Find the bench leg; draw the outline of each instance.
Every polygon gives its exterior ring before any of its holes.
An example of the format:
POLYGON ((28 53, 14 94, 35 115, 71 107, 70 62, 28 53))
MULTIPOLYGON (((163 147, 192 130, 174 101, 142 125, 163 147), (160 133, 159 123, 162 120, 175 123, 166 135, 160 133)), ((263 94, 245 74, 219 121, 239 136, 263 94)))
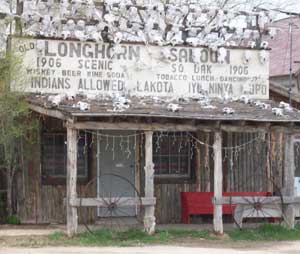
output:
POLYGON ((237 225, 236 226, 240 228, 242 228, 243 216, 243 212, 244 210, 242 206, 237 205, 237 207, 235 209, 234 213, 233 217, 234 215, 234 220, 237 225))
POLYGON ((188 213, 183 213, 182 216, 182 223, 185 224, 190 224, 190 220, 189 215, 188 213))

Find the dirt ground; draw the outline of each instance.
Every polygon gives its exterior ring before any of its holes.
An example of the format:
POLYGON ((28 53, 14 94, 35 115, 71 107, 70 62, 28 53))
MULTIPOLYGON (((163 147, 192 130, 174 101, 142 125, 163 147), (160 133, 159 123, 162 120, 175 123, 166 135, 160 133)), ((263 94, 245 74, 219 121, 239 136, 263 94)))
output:
POLYGON ((126 247, 122 248, 112 247, 63 247, 53 246, 53 242, 49 241, 49 235, 59 230, 62 231, 66 228, 60 225, 52 225, 20 226, 13 226, 0 226, 0 254, 52 254, 56 253, 69 254, 89 253, 110 254, 180 254, 235 254, 293 254, 300 254, 300 241, 282 242, 257 242, 235 241, 229 240, 226 236, 218 240, 209 240, 190 238, 184 238, 176 239, 176 242, 161 246, 154 245, 142 247, 126 247))
POLYGON ((133 247, 68 247, 47 246, 47 240, 49 238, 45 235, 33 236, 0 236, 0 254, 52 254, 56 253, 67 254, 91 253, 108 254, 186 254, 255 254, 300 254, 300 241, 282 242, 251 242, 237 241, 239 242, 230 241, 226 238, 218 240, 200 240, 191 238, 179 239, 173 245, 133 247), (37 246, 46 246, 46 247, 37 248, 37 246), (35 248, 30 248, 32 244, 35 248))
POLYGON ((223 247, 219 246, 218 248, 214 247, 196 247, 174 246, 162 246, 140 247, 127 247, 123 248, 107 247, 100 247, 102 248, 94 247, 56 247, 36 248, 32 249, 28 248, 0 248, 0 254, 92 254, 96 253, 101 254, 300 254, 300 242, 286 242, 278 244, 278 243, 269 244, 265 246, 255 246, 251 246, 244 247, 240 246, 235 248, 223 247))

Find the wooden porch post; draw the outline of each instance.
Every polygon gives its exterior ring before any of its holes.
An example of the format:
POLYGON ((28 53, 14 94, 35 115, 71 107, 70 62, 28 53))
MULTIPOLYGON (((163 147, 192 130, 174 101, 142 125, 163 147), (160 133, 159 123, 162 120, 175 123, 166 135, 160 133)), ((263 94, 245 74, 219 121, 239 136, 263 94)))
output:
MULTIPOLYGON (((154 196, 154 174, 153 153, 153 146, 152 142, 153 132, 151 131, 146 131, 145 134, 145 169, 144 167, 145 173, 145 197, 148 198, 153 198, 154 196)), ((145 206, 144 223, 144 227, 145 231, 149 234, 153 234, 155 231, 155 205, 147 205, 149 206, 145 206)))
POLYGON ((76 188, 77 178, 77 130, 72 128, 67 128, 67 184, 66 182, 67 188, 67 235, 71 237, 77 233, 78 220, 77 213, 77 208, 73 206, 70 206, 70 200, 77 198, 76 188))
MULTIPOLYGON (((283 193, 284 196, 287 196, 294 197, 294 177, 295 173, 294 152, 294 146, 293 137, 291 134, 287 134, 287 137, 285 147, 285 151, 284 172, 283 193)), ((295 225, 295 215, 294 206, 293 204, 289 204, 287 205, 286 205, 284 210, 285 219, 285 223, 288 228, 293 229, 295 225)))
MULTIPOLYGON (((214 152, 214 200, 220 200, 222 197, 222 191, 223 187, 222 180, 223 182, 222 161, 222 139, 221 132, 215 132, 215 136, 213 148, 214 152)), ((214 232, 217 234, 223 234, 223 230, 222 209, 222 205, 218 204, 214 204, 214 211, 213 224, 214 232)))

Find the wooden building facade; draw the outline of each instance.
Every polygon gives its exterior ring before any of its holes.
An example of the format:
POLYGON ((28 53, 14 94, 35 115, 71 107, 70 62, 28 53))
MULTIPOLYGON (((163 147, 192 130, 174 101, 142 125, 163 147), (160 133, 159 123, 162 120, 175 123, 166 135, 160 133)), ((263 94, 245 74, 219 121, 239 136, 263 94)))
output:
MULTIPOLYGON (((74 7, 68 4, 60 15, 58 27, 43 21, 54 20, 53 10, 59 3, 45 5, 44 14, 32 25, 35 3, 23 6, 26 16, 24 35, 10 39, 9 49, 22 57, 24 70, 28 79, 20 88, 14 83, 12 89, 28 93, 28 101, 35 117, 39 120, 39 132, 34 134, 36 143, 27 145, 31 154, 26 161, 26 169, 16 175, 13 194, 16 213, 24 223, 67 223, 68 234, 73 235, 82 221, 92 223, 108 215, 101 210, 102 206, 123 202, 134 209, 127 209, 125 215, 142 218, 146 230, 151 233, 155 230, 155 223, 181 223, 181 207, 180 192, 214 192, 214 230, 222 234, 222 192, 270 192, 276 196, 279 190, 286 196, 293 196, 295 163, 294 158, 294 143, 300 133, 300 113, 284 104, 278 109, 278 103, 269 100, 269 51, 258 48, 224 48, 225 43, 222 33, 212 28, 203 48, 198 36, 213 22, 209 18, 202 25, 179 18, 175 25, 172 18, 166 19, 169 9, 160 2, 152 7, 111 4, 103 4, 93 16, 82 17, 82 11, 74 12, 74 7), (131 190, 120 182, 114 185, 104 179, 109 174, 122 179, 131 186, 131 190), (158 14, 162 21, 145 22, 140 13, 132 16, 140 10, 147 19, 158 14), (152 42, 145 39, 144 32, 152 37, 152 42), (97 30, 90 29, 91 24, 97 24, 97 30), (140 28, 151 26, 150 32, 140 28), (135 209, 141 203, 142 209, 135 209)), ((191 17, 200 10, 186 5, 184 9, 176 6, 177 15, 187 16, 182 11, 191 10, 191 17)), ((264 31, 264 26, 248 24, 250 30, 264 31)), ((248 16, 257 22, 261 12, 248 16)), ((230 33, 235 30, 226 26, 222 29, 230 33)), ((294 221, 293 208, 287 217, 294 221)), ((17 13, 21 14, 23 10, 20 4, 17 13)), ((209 11, 199 8, 206 15, 209 11)))
MULTIPOLYGON (((76 227, 76 214, 78 209, 79 224, 83 221, 95 222, 100 218, 95 205, 91 200, 93 208, 78 208, 78 198, 97 198, 97 185, 95 181, 86 192, 87 183, 98 176, 99 164, 102 157, 115 156, 110 158, 109 170, 115 174, 122 174, 119 168, 130 167, 134 172, 131 181, 138 191, 148 211, 150 219, 155 219, 158 224, 181 223, 181 192, 227 192, 267 192, 275 193, 279 190, 288 195, 294 195, 290 185, 293 180, 294 165, 288 164, 293 162, 294 153, 287 153, 286 151, 298 134, 300 121, 297 111, 287 112, 284 117, 275 116, 270 109, 261 109, 256 106, 239 102, 228 102, 227 105, 235 109, 235 114, 226 115, 222 112, 223 102, 213 101, 214 109, 203 109, 196 101, 181 102, 182 110, 174 113, 166 109, 166 103, 154 104, 150 101, 143 104, 134 101, 130 110, 123 112, 107 113, 107 110, 113 107, 110 101, 89 101, 92 109, 83 112, 68 106, 71 102, 66 100, 58 107, 52 107, 47 96, 32 95, 28 100, 40 123, 40 132, 36 137, 36 143, 27 148, 33 151, 25 171, 17 177, 16 203, 17 213, 23 222, 34 223, 66 223, 68 217, 74 221, 68 223, 76 227), (216 185, 216 170, 220 170, 222 181, 216 185), (71 169, 69 164, 77 161, 77 175, 71 169), (68 207, 65 200, 73 196, 73 205, 68 207), (117 161, 121 154, 129 152, 124 160, 117 161), (98 150, 108 147, 108 154, 98 150), (112 145, 117 147, 113 152, 112 145), (76 153, 71 149, 77 149, 76 153), (69 160, 72 155, 73 161, 69 160)), ((74 227, 69 232, 74 232, 74 227)), ((124 177, 130 179, 129 175, 124 177)))

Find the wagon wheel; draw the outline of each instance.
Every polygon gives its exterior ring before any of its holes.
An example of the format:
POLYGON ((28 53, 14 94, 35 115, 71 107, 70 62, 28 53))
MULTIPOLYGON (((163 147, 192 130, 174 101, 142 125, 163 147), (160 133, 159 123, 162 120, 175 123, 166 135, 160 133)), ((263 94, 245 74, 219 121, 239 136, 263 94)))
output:
MULTIPOLYGON (((94 178, 86 184, 83 193, 83 197, 95 200, 99 204, 96 208, 95 206, 98 219, 97 224, 102 229, 107 229, 113 231, 121 231, 130 228, 139 227, 142 222, 140 214, 143 212, 142 199, 137 189, 127 178, 114 174, 103 174, 98 177, 94 178), (116 195, 111 188, 106 188, 109 186, 121 186, 124 188, 124 192, 120 195, 116 195), (98 184, 102 190, 101 192, 95 195, 90 195, 91 190, 95 190, 98 184)), ((83 223, 88 232, 93 233, 93 231, 88 224, 88 215, 87 213, 90 208, 84 207, 80 198, 80 207, 83 212, 83 223)))
POLYGON ((233 216, 234 224, 240 229, 242 229, 242 224, 243 220, 250 223, 250 226, 257 227, 263 223, 267 223, 274 222, 281 224, 284 220, 284 205, 283 198, 281 190, 272 178, 265 175, 255 174, 255 175, 248 177, 247 180, 234 187, 233 192, 249 192, 252 196, 238 196, 241 198, 239 204, 235 203, 234 198, 235 195, 229 195, 230 203, 230 208, 232 212, 233 216), (268 196, 260 196, 260 192, 265 192, 267 191, 257 190, 252 185, 259 179, 264 182, 268 186, 272 186, 272 192, 268 192, 268 196))

